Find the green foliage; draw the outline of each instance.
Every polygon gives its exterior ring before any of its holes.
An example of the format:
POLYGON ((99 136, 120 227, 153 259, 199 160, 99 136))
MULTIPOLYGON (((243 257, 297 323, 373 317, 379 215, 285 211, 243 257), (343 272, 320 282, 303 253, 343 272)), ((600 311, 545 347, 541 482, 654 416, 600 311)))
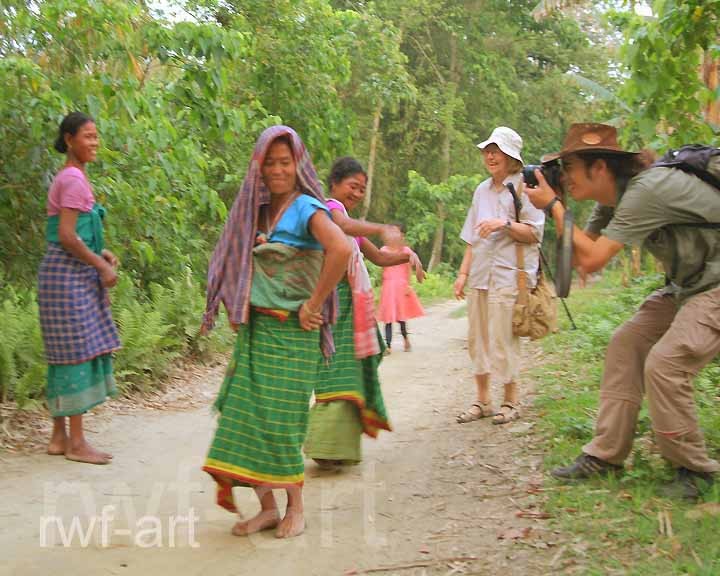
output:
POLYGON ((423 283, 412 282, 413 288, 424 305, 426 306, 439 301, 445 301, 453 297, 454 294, 453 289, 454 277, 449 270, 439 267, 436 272, 430 273, 426 273, 426 277, 423 283))
MULTIPOLYGON (((424 0, 419 2, 389 1, 376 5, 377 12, 400 29, 410 77, 416 89, 415 98, 401 103, 396 111, 383 111, 382 132, 370 219, 385 219, 386 214, 403 215, 409 228, 413 223, 405 217, 410 175, 414 172, 432 184, 444 183, 453 175, 473 175, 482 170, 482 157, 475 144, 485 138, 498 124, 513 127, 524 137, 523 157, 529 162, 537 162, 542 154, 559 148, 565 131, 571 122, 598 119, 617 113, 615 102, 600 102, 590 94, 583 92, 567 72, 572 72, 612 87, 617 82, 610 79, 609 63, 613 57, 597 23, 593 23, 595 38, 574 20, 559 16, 537 23, 530 16, 532 1, 509 2, 490 0, 469 3, 440 0, 424 0)), ((414 246, 426 263, 430 258, 433 233, 427 231, 443 222, 447 228, 442 253, 443 260, 457 264, 460 253, 454 247, 458 239, 452 230, 458 230, 466 214, 461 210, 450 216, 443 215, 444 204, 432 206, 425 202, 420 214, 423 242, 414 246)), ((466 191, 465 210, 469 207, 472 191, 482 178, 478 178, 466 191)), ((366 3, 337 2, 363 12, 366 3)))
POLYGON ((432 184, 417 172, 411 170, 408 176, 408 188, 402 205, 398 206, 397 214, 406 227, 407 242, 418 251, 426 253, 440 220, 438 213, 438 206, 442 207, 445 217, 445 253, 449 261, 461 261, 466 245, 460 238, 461 229, 475 189, 482 180, 479 176, 453 175, 448 180, 437 184, 432 184))
MULTIPOLYGON (((600 480, 573 485, 550 487, 547 506, 559 528, 574 533, 577 547, 571 545, 563 556, 565 562, 594 566, 587 574, 605 574, 615 570, 635 574, 712 574, 720 570, 717 539, 707 535, 717 533, 720 521, 709 514, 688 515, 689 504, 659 498, 656 494, 661 483, 671 478, 672 472, 650 448, 652 434, 647 410, 643 409, 639 417, 634 450, 628 460, 625 474, 617 480, 600 480), (672 516, 673 538, 659 537, 657 514, 666 511, 672 516)), ((637 278, 627 288, 620 285, 619 274, 609 274, 599 283, 583 290, 575 290, 568 301, 579 330, 570 330, 565 319, 561 332, 542 341, 546 357, 541 368, 532 371, 538 383, 538 396, 535 405, 540 412, 539 424, 548 448, 545 464, 548 469, 569 463, 592 437, 604 356, 608 341, 616 327, 630 317, 647 294, 663 284, 660 274, 637 278)), ((716 361, 704 369, 694 381, 699 418, 711 455, 720 456, 720 416, 717 411, 720 364, 716 361)), ((706 498, 711 502, 719 502, 720 494, 716 491, 706 498)))
POLYGON ((117 288, 126 304, 114 310, 114 318, 118 326, 123 347, 115 356, 115 370, 118 381, 128 386, 137 386, 152 379, 157 379, 165 373, 170 362, 178 356, 181 341, 171 334, 172 326, 167 322, 161 309, 156 309, 151 301, 144 301, 138 296, 129 281, 125 280, 117 288), (132 296, 122 293, 128 291, 132 296))
POLYGON ((658 149, 694 142, 720 143, 719 127, 710 125, 703 116, 703 107, 720 96, 705 85, 699 72, 704 51, 708 52, 711 58, 717 59, 720 55, 718 28, 720 24, 720 3, 716 0, 657 0, 651 4, 656 18, 646 19, 626 13, 618 14, 617 18, 628 31, 622 54, 631 76, 620 91, 621 98, 626 101, 632 110, 625 120, 626 128, 623 134, 626 141, 636 145, 646 145, 658 149))
POLYGON ((123 275, 114 291, 113 314, 118 325, 123 348, 115 355, 115 370, 122 389, 128 390, 152 385, 166 375, 175 360, 186 355, 201 359, 218 350, 226 350, 232 345, 233 335, 220 319, 218 326, 209 336, 200 336, 199 330, 205 303, 202 287, 194 278, 190 268, 186 268, 182 276, 167 279, 165 285, 151 284, 149 296, 133 284, 129 276, 123 275))
POLYGON ((38 318, 37 302, 33 293, 22 296, 9 286, 0 291, 0 351, 0 401, 12 397, 22 404, 35 397, 44 389, 46 366, 43 353, 43 346, 38 318))

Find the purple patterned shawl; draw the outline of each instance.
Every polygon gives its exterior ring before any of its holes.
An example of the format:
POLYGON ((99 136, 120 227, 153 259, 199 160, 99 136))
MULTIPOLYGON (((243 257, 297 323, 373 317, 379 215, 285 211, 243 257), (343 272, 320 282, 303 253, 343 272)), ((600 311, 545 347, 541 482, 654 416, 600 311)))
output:
MULTIPOLYGON (((291 139, 294 158, 296 162, 298 183, 301 192, 325 202, 320 181, 304 144, 298 134, 289 126, 277 125, 266 129, 257 140, 246 176, 234 202, 223 231, 212 255, 208 271, 207 300, 206 309, 203 319, 203 326, 209 330, 214 326, 221 302, 225 305, 230 322, 237 324, 247 323, 249 316, 250 290, 252 279, 252 251, 261 207, 268 207, 270 203, 270 193, 262 180, 261 169, 265 155, 274 139, 287 134, 291 139)), ((330 327, 336 316, 335 297, 330 297, 324 308, 325 324, 321 330, 323 353, 327 356, 334 352, 330 327)))

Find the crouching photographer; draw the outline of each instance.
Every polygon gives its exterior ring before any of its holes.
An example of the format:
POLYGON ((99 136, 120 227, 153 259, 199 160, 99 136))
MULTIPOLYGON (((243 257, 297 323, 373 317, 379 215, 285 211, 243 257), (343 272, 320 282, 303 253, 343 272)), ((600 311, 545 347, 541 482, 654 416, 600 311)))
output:
MULTIPOLYGON (((552 476, 562 480, 578 480, 618 473, 631 450, 644 390, 647 394, 652 425, 659 450, 676 470, 676 477, 663 493, 694 500, 713 483, 720 464, 709 457, 695 411, 693 377, 720 352, 720 211, 720 191, 693 174, 676 168, 652 166, 642 154, 626 151, 618 145, 615 127, 601 124, 585 123, 571 125, 560 152, 543 158, 547 161, 559 159, 562 170, 561 183, 574 199, 597 201, 586 232, 573 227, 573 265, 590 273, 601 269, 626 245, 642 245, 664 264, 668 285, 648 296, 633 317, 618 328, 607 347, 595 436, 572 464, 552 470, 552 476)), ((539 185, 524 188, 531 202, 551 215, 561 231, 565 210, 539 169, 535 171, 539 185)))

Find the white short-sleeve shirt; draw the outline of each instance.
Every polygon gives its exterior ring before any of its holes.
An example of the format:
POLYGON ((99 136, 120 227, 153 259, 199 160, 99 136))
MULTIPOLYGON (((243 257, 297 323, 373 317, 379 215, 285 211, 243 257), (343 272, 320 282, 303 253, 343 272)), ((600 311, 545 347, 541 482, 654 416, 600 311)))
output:
MULTIPOLYGON (((499 191, 493 188, 492 179, 487 179, 477 187, 460 236, 463 241, 472 246, 472 257, 468 281, 468 287, 476 289, 517 288, 517 261, 516 244, 505 228, 491 234, 486 238, 481 238, 476 228, 483 219, 498 219, 516 221, 515 209, 512 196, 507 187, 508 182, 512 182, 516 191, 520 189, 523 177, 519 173, 510 176, 504 180, 505 186, 499 191)), ((538 242, 542 241, 545 217, 543 211, 534 207, 525 193, 521 193, 520 222, 532 226, 538 242)), ((520 244, 524 252, 524 269, 528 274, 531 287, 535 287, 539 260, 539 244, 520 244)))

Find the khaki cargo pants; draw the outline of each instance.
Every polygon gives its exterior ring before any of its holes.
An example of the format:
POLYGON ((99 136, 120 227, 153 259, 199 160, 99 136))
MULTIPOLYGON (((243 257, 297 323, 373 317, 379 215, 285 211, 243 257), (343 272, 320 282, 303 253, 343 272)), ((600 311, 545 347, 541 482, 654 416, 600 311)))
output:
POLYGON ((656 441, 661 453, 672 465, 702 472, 720 471, 720 464, 708 457, 703 435, 699 428, 695 406, 693 377, 720 352, 720 287, 692 296, 678 311, 674 298, 657 291, 648 297, 634 316, 615 332, 607 349, 595 436, 583 449, 585 453, 615 464, 621 465, 631 451, 638 414, 642 402, 643 392, 647 393, 648 405, 656 441))

